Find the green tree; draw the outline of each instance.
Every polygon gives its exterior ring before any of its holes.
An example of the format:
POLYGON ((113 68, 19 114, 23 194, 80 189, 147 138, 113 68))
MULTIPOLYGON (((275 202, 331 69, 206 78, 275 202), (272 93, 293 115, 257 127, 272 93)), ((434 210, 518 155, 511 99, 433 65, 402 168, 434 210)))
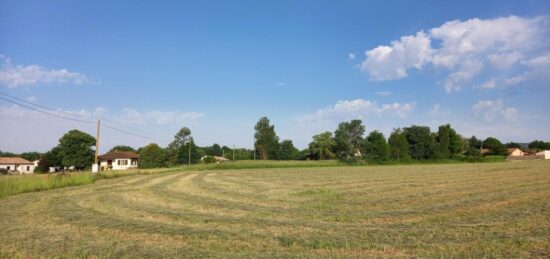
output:
POLYGON ((224 153, 220 145, 216 143, 214 144, 213 144, 211 148, 212 152, 212 155, 215 156, 222 156, 223 152, 224 153))
POLYGON ((545 142, 540 140, 537 140, 530 142, 528 145, 529 150, 536 152, 543 150, 550 150, 550 142, 545 142))
POLYGON ((450 126, 451 125, 447 124, 439 127, 437 138, 439 143, 439 148, 438 157, 443 159, 447 159, 449 158, 451 153, 450 150, 450 126))
POLYGON ((459 134, 449 125, 449 140, 450 140, 449 144, 449 148, 451 155, 460 154, 462 154, 464 150, 465 144, 462 136, 459 134))
POLYGON ((386 161, 389 157, 390 153, 390 149, 388 144, 383 133, 375 130, 370 133, 366 138, 364 142, 366 155, 368 162, 381 162, 386 161))
POLYGON ((128 151, 135 152, 137 151, 133 148, 129 146, 123 145, 118 145, 111 148, 112 149, 108 152, 119 151, 128 151))
POLYGON ((506 155, 507 152, 505 146, 497 139, 493 137, 489 137, 483 141, 483 148, 485 148, 489 149, 489 151, 488 155, 506 155))
POLYGON ((426 159, 430 159, 435 158, 438 149, 436 140, 434 135, 431 134, 430 128, 426 126, 421 126, 413 125, 403 129, 409 146, 409 154, 411 158, 419 160, 426 159))
POLYGON ((258 151, 260 158, 264 160, 271 159, 276 159, 278 150, 278 145, 279 139, 275 132, 274 125, 270 125, 270 120, 266 117, 262 117, 255 126, 255 147, 258 151))
POLYGON ((191 158, 191 164, 195 164, 200 162, 202 155, 207 155, 201 152, 199 147, 194 144, 193 138, 190 138, 190 141, 189 141, 178 149, 178 153, 177 157, 178 157, 177 163, 180 164, 189 164, 189 154, 191 155, 190 160, 191 158), (189 150, 190 144, 191 146, 191 150, 189 150))
POLYGON ((157 168, 166 166, 167 160, 167 156, 166 151, 154 143, 152 143, 140 148, 139 153, 140 157, 139 162, 139 168, 157 168))
POLYGON ((45 173, 49 172, 49 168, 52 167, 57 167, 62 166, 61 159, 59 155, 59 147, 54 147, 49 151, 43 154, 40 158, 37 168, 34 170, 39 173, 45 173))
POLYGON ((333 152, 336 145, 336 143, 331 132, 327 131, 326 132, 313 136, 313 141, 309 145, 309 150, 311 153, 313 158, 318 159, 332 159, 336 156, 333 152))
POLYGON ((279 152, 278 159, 283 160, 292 160, 296 159, 299 151, 294 146, 292 140, 283 140, 280 145, 280 150, 279 152))
POLYGON ((41 156, 41 154, 37 152, 23 152, 25 153, 21 153, 20 157, 27 160, 32 162, 33 161, 38 160, 41 156))
POLYGON ((61 162, 63 166, 67 167, 74 166, 77 168, 84 168, 88 166, 91 166, 94 160, 94 156, 95 152, 92 148, 95 144, 95 138, 88 134, 77 130, 71 130, 60 138, 58 146, 59 148, 59 155, 62 159, 61 162))
POLYGON ((508 142, 510 143, 506 143, 505 146, 507 148, 521 148, 521 145, 519 143, 513 142, 508 142))
POLYGON ((409 151, 409 145, 405 134, 402 130, 398 128, 399 129, 394 129, 389 138, 388 141, 390 148, 390 153, 392 158, 397 160, 398 161, 406 161, 410 160, 409 151))
POLYGON ((174 135, 174 139, 168 146, 166 154, 167 158, 167 163, 171 165, 176 164, 178 164, 178 161, 181 161, 178 156, 180 148, 191 139, 191 131, 188 127, 183 127, 174 135))
POLYGON ((473 136, 471 137, 470 137, 468 141, 469 141, 469 144, 470 148, 481 149, 482 143, 482 141, 478 139, 474 136, 473 136))
POLYGON ((336 149, 336 153, 339 158, 345 160, 355 160, 363 141, 363 136, 365 132, 365 128, 361 120, 353 120, 349 122, 341 122, 335 132, 336 149))

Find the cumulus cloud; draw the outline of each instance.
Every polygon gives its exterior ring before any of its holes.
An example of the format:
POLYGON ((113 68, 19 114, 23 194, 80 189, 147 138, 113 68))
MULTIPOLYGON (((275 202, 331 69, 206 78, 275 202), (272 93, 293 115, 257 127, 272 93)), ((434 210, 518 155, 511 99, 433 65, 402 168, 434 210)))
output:
POLYGON ((550 45, 550 18, 546 16, 527 18, 510 16, 493 19, 471 19, 464 21, 455 20, 447 22, 440 26, 426 31, 419 31, 415 35, 405 36, 387 45, 381 45, 366 52, 366 58, 360 65, 361 70, 369 74, 370 80, 379 81, 400 79, 407 76, 411 69, 422 70, 427 64, 449 72, 444 85, 447 92, 459 91, 464 84, 469 83, 479 75, 481 71, 504 70, 504 74, 523 69, 526 79, 533 75, 532 71, 548 63, 546 59, 550 45))
POLYGON ((476 115, 481 116, 485 121, 492 122, 501 120, 508 121, 515 121, 518 115, 518 109, 510 107, 506 107, 502 99, 496 99, 494 100, 481 100, 476 103, 472 107, 476 115))
POLYGON ((421 69, 423 65, 431 60, 432 52, 430 45, 430 38, 422 31, 414 35, 401 37, 400 40, 391 42, 391 46, 379 46, 366 52, 367 59, 360 64, 360 69, 369 73, 372 80, 379 81, 390 80, 403 78, 407 76, 407 70, 411 68, 421 69))
POLYGON ((354 60, 355 58, 355 54, 353 53, 349 53, 348 56, 349 61, 350 60, 354 60))
POLYGON ((371 115, 381 116, 382 115, 389 115, 402 118, 406 117, 415 109, 415 102, 409 103, 388 103, 379 105, 377 102, 363 99, 357 99, 353 100, 340 100, 334 105, 316 111, 315 113, 301 116, 295 119, 297 123, 313 123, 333 121, 340 121, 354 119, 363 119, 371 115))
POLYGON ((52 69, 48 69, 38 65, 29 65, 25 66, 21 65, 13 65, 10 59, 0 55, 0 84, 4 84, 11 88, 14 88, 27 85, 46 84, 56 83, 81 84, 89 81, 85 75, 75 72, 67 71, 69 70, 63 68, 58 70, 52 69))

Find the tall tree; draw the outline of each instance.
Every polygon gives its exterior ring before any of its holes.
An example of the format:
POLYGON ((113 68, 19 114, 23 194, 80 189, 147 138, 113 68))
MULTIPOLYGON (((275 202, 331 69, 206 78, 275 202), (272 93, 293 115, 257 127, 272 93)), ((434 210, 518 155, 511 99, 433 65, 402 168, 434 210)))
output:
POLYGON ((474 136, 473 136, 469 138, 469 144, 470 148, 481 149, 482 143, 482 141, 478 139, 474 136))
POLYGON ((449 158, 451 153, 450 150, 450 126, 451 125, 448 124, 440 126, 439 127, 437 138, 439 143, 439 148, 438 157, 443 159, 447 159, 449 158))
POLYGON ((168 164, 173 165, 173 164, 177 164, 179 163, 177 162, 182 160, 178 157, 180 148, 190 141, 191 137, 191 131, 190 129, 186 127, 182 127, 174 136, 174 140, 168 145, 167 154, 166 153, 168 164))
POLYGON ((426 126, 421 126, 413 125, 403 129, 409 145, 409 153, 412 159, 430 159, 434 158, 437 153, 438 149, 436 140, 434 135, 431 134, 430 128, 426 126))
POLYGON ((223 152, 223 151, 220 145, 216 143, 214 143, 211 148, 212 151, 212 155, 215 156, 222 156, 223 152))
POLYGON ((387 143, 384 135, 380 132, 375 130, 368 134, 365 140, 365 148, 367 160, 370 162, 381 162, 386 161, 389 157, 390 151, 388 143, 387 143))
POLYGON ((278 143, 279 139, 275 132, 274 125, 270 125, 270 120, 266 117, 262 117, 255 126, 255 146, 259 153, 261 159, 265 160, 270 159, 276 159, 277 154, 278 150, 278 143))
POLYGON ((278 159, 283 160, 293 160, 297 158, 299 150, 294 147, 292 140, 283 140, 280 145, 279 156, 278 154, 278 159))
POLYGON ((194 143, 192 136, 185 144, 179 147, 177 155, 177 161, 175 161, 179 164, 189 164, 189 159, 191 159, 191 164, 199 163, 203 155, 200 150, 194 143))
POLYGON ((449 125, 449 140, 450 140, 449 144, 449 148, 451 155, 460 154, 462 154, 466 149, 464 148, 465 144, 462 136, 455 131, 449 124, 446 125, 449 125))
POLYGON ((363 136, 365 132, 365 128, 361 120, 353 120, 349 122, 341 122, 335 132, 336 150, 337 156, 341 159, 347 160, 351 160, 356 159, 356 156, 361 152, 359 152, 361 144, 363 141, 363 136))
POLYGON ((139 164, 139 168, 157 168, 166 166, 167 162, 167 155, 165 150, 161 148, 155 143, 152 143, 140 148, 139 152, 140 158, 139 164))
POLYGON ((531 142, 528 145, 529 150, 531 150, 537 152, 543 150, 550 150, 550 142, 546 142, 539 140, 535 140, 531 142))
POLYGON ((391 134, 388 140, 390 148, 390 153, 392 158, 397 160, 398 161, 407 161, 410 159, 409 152, 409 145, 407 141, 405 133, 400 129, 398 128, 399 129, 394 129, 394 130, 391 134))
POLYGON ((334 159, 335 155, 333 151, 336 145, 336 143, 331 132, 327 131, 320 134, 313 136, 313 141, 309 145, 309 149, 315 159, 334 159))
POLYGON ((66 167, 73 166, 77 168, 84 168, 88 166, 91 166, 94 160, 94 151, 92 148, 95 144, 95 138, 88 134, 77 130, 72 130, 60 137, 58 148, 59 146, 59 155, 62 159, 61 164, 66 167))
POLYGON ((493 137, 489 137, 483 141, 483 148, 485 148, 489 149, 489 151, 488 155, 506 155, 506 149, 504 145, 497 139, 493 137))

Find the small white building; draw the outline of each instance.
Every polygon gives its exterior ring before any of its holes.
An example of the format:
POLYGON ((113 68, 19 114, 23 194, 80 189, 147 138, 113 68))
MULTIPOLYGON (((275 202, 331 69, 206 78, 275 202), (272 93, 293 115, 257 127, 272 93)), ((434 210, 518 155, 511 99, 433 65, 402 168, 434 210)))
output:
POLYGON ((550 150, 546 150, 538 152, 535 154, 538 155, 544 156, 544 159, 550 159, 550 150))
POLYGON ((113 151, 106 154, 102 155, 98 157, 100 170, 123 170, 131 168, 138 168, 139 155, 137 153, 130 151, 113 151))
POLYGON ((22 158, 18 157, 0 157, 0 169, 5 169, 9 171, 9 172, 13 172, 25 174, 32 174, 34 171, 34 167, 35 169, 34 163, 22 158))

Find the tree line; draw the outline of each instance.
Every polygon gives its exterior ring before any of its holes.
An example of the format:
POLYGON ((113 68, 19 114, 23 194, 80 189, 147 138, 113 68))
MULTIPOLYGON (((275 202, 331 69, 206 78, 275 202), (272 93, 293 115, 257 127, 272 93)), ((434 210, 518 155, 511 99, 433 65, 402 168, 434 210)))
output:
MULTIPOLYGON (((494 136, 481 140, 473 136, 468 138, 461 135, 448 124, 439 126, 437 132, 432 132, 429 126, 412 125, 408 127, 394 129, 387 139, 382 132, 375 130, 366 135, 365 128, 361 120, 353 120, 340 123, 334 132, 326 131, 313 136, 312 141, 306 149, 299 151, 292 146, 292 141, 286 140, 279 142, 279 138, 275 132, 275 128, 266 117, 262 117, 255 126, 255 147, 260 159, 312 159, 316 160, 331 159, 337 159, 349 162, 364 161, 377 163, 391 161, 430 160, 474 158, 484 156, 507 156, 507 148, 517 147, 522 148, 521 144, 513 142, 504 144, 494 136)), ((528 144, 529 151, 550 150, 550 143, 536 140, 528 144)))
MULTIPOLYGON (((203 157, 223 156, 228 159, 241 160, 259 159, 266 160, 314 160, 337 159, 348 162, 365 161, 375 163, 381 163, 390 161, 403 162, 414 160, 430 160, 476 158, 484 156, 503 156, 507 154, 507 148, 518 148, 525 149, 525 144, 513 142, 504 144, 496 138, 490 137, 483 140, 474 137, 465 137, 456 132, 449 124, 439 126, 437 132, 432 132, 430 127, 415 125, 394 129, 387 139, 382 132, 375 130, 367 134, 362 120, 342 121, 333 132, 327 131, 314 135, 307 148, 298 150, 290 139, 280 140, 275 131, 275 127, 267 117, 261 117, 254 127, 254 149, 239 148, 235 149, 217 144, 209 146, 197 146, 189 128, 183 127, 176 133, 172 142, 164 148, 154 143, 135 149, 129 146, 119 145, 114 147, 109 151, 132 151, 140 155, 139 168, 166 167, 215 161, 211 159, 202 160, 203 157)), ((30 161, 40 159, 36 172, 48 172, 50 167, 74 167, 78 170, 90 167, 94 160, 95 137, 75 129, 64 134, 59 140, 58 144, 46 153, 28 152, 17 154, 0 151, 0 156, 19 156, 30 161)), ((550 142, 535 140, 526 145, 529 151, 550 150, 550 142)))

